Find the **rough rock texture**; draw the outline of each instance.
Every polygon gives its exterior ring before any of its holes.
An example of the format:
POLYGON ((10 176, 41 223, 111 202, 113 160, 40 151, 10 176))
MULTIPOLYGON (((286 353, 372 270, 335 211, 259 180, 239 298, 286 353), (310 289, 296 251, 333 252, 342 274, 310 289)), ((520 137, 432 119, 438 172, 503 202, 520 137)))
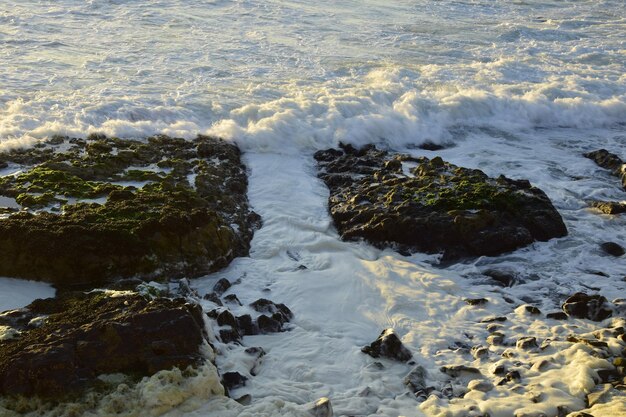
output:
POLYGON ((577 318, 588 319, 595 321, 601 321, 611 316, 612 312, 607 300, 604 296, 598 295, 588 295, 584 293, 576 293, 567 299, 562 306, 563 311, 569 316, 577 318))
POLYGON ((260 220, 249 208, 246 195, 247 180, 237 147, 218 139, 201 136, 192 141, 162 136, 151 137, 144 141, 123 140, 95 135, 87 139, 53 138, 50 143, 37 148, 0 154, 0 160, 17 169, 27 164, 33 168, 0 178, 0 195, 13 198, 22 207, 21 211, 6 216, 0 220, 0 275, 47 281, 60 286, 86 286, 130 276, 154 279, 160 277, 199 276, 223 267, 234 257, 247 254, 254 227, 260 220))
POLYGON ((375 358, 383 357, 403 362, 409 361, 412 357, 411 352, 405 347, 392 329, 385 329, 377 339, 368 346, 362 348, 362 352, 363 352, 375 358))
POLYGON ((122 373, 136 377, 151 375, 158 371, 175 367, 182 369, 202 363, 203 359, 200 348, 205 338, 201 306, 189 304, 182 298, 177 299, 157 298, 150 301, 135 293, 126 293, 113 296, 104 292, 79 293, 74 291, 53 299, 37 300, 25 308, 2 316, 4 323, 15 327, 20 333, 13 339, 0 341, 0 395, 13 395, 38 396, 58 399, 65 395, 82 392, 86 388, 98 383, 97 376, 101 374, 122 373), (32 320, 44 316, 44 320, 32 320))
POLYGON ((343 239, 351 240, 363 239, 379 247, 393 245, 402 251, 444 252, 444 259, 452 260, 466 256, 497 255, 532 243, 566 235, 567 231, 561 217, 545 194, 525 180, 514 180, 501 176, 496 179, 490 178, 481 171, 459 167, 443 161, 440 157, 415 159, 407 155, 393 155, 370 146, 357 150, 349 146, 317 152, 315 156, 320 168, 320 176, 330 189, 329 207, 336 226, 343 239))
POLYGON ((583 154, 586 157, 593 160, 597 165, 601 167, 611 171, 612 174, 620 178, 623 187, 626 191, 626 171, 624 168, 624 161, 620 157, 616 155, 611 153, 604 149, 602 149, 583 154))

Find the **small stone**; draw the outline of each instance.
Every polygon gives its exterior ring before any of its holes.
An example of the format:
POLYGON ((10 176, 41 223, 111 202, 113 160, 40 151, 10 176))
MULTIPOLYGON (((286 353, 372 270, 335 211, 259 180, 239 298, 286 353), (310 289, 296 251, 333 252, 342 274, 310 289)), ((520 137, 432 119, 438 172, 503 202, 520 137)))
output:
POLYGON ((469 382, 467 387, 470 391, 474 390, 476 391, 487 392, 492 390, 494 386, 491 382, 487 381, 481 380, 476 379, 469 382))
POLYGON ((212 291, 218 295, 222 295, 225 292, 231 287, 231 282, 224 278, 222 278, 215 284, 212 291))
POLYGON ((203 299, 210 301, 219 306, 223 306, 223 304, 218 295, 217 294, 212 292, 212 293, 205 294, 203 297, 203 299))
POLYGON ((231 304, 235 304, 241 306, 242 304, 238 298, 235 294, 229 294, 224 297, 224 301, 231 304))
POLYGON ((497 365, 493 368, 492 373, 495 375, 504 375, 506 372, 506 367, 503 365, 497 365))
POLYGON ((486 338, 486 342, 491 345, 498 346, 503 344, 505 336, 501 333, 496 331, 491 334, 486 338))
POLYGON ((237 328, 237 322, 235 318, 231 312, 227 310, 223 310, 225 311, 220 312, 217 317, 217 323, 220 327, 221 326, 227 325, 232 327, 233 328, 237 328))
POLYGON ((516 343, 516 345, 517 349, 524 350, 530 349, 538 347, 537 342, 535 337, 521 337, 516 343))
POLYGON ((488 301, 487 299, 483 298, 477 298, 471 299, 473 298, 469 298, 464 300, 468 305, 473 306, 478 306, 486 304, 488 301))
POLYGON ((307 411, 314 417, 333 417, 333 411, 330 399, 323 397, 310 406, 307 411))
POLYGON ((580 292, 573 295, 566 300, 562 306, 563 311, 569 316, 577 318, 589 319, 595 321, 601 321, 611 316, 612 312, 605 297, 600 295, 590 295, 580 292))
POLYGON ((617 367, 626 367, 626 358, 621 357, 619 358, 615 358, 613 362, 613 365, 617 367))
POLYGON ((447 365, 441 367, 440 370, 443 373, 447 375, 455 378, 459 376, 463 373, 480 374, 480 371, 476 368, 463 365, 447 365))
POLYGON ((246 394, 236 399, 235 401, 245 406, 250 405, 252 400, 252 398, 250 394, 246 394))
POLYGON ((258 326, 254 323, 250 315, 246 314, 247 315, 238 316, 236 320, 237 320, 237 325, 243 335, 257 335, 259 332, 258 326))
POLYGON ((561 311, 557 312, 552 312, 547 314, 546 317, 550 319, 559 320, 567 320, 568 318, 567 314, 561 311))
POLYGON ((526 305, 525 308, 526 312, 527 312, 533 315, 537 315, 541 314, 541 312, 538 308, 534 306, 526 305))
POLYGON ((257 325, 260 332, 264 334, 280 332, 282 330, 282 326, 280 322, 263 314, 257 318, 257 325))
POLYGON ((516 280, 514 274, 510 272, 492 269, 489 269, 483 272, 483 274, 489 277, 493 280, 500 286, 505 287, 510 287, 514 285, 516 280))
POLYGON ((481 320, 481 324, 482 323, 503 322, 507 320, 507 318, 502 316, 491 316, 493 317, 488 317, 481 320))
POLYGON ((508 372, 505 377, 507 381, 519 381, 521 378, 519 371, 515 370, 508 372))
POLYGON ((620 257, 626 253, 626 252, 622 246, 614 242, 605 242, 600 245, 601 249, 606 253, 613 256, 618 257, 620 257))
POLYGON ((404 385, 408 387, 413 393, 417 393, 419 391, 424 390, 426 386, 425 379, 427 374, 425 369, 421 366, 416 366, 409 374, 405 376, 404 381, 404 385))
POLYGON ((222 380, 224 387, 229 390, 245 386, 247 379, 246 377, 237 372, 227 372, 222 375, 222 380))
POLYGON ((601 383, 607 383, 612 382, 617 380, 620 376, 616 369, 600 369, 595 371, 597 372, 597 373, 601 383))
POLYGON ((393 329, 385 329, 380 335, 377 340, 373 342, 368 346, 362 348, 362 352, 363 352, 375 358, 381 357, 385 357, 403 362, 407 362, 412 358, 412 354, 402 343, 395 333, 393 329))
POLYGON ((476 346, 472 347, 471 352, 472 356, 476 359, 478 359, 486 357, 489 355, 489 351, 487 347, 481 346, 476 346))

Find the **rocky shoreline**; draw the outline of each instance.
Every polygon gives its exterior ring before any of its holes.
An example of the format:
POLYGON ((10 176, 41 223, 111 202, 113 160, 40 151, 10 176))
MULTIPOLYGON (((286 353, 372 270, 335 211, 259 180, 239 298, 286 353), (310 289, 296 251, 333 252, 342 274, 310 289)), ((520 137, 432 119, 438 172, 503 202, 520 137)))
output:
MULTIPOLYGON (((24 308, 0 313, 0 395, 10 399, 4 406, 19 414, 25 399, 37 397, 43 401, 76 401, 88 394, 106 395, 119 387, 120 381, 109 382, 103 375, 124 374, 123 384, 135 385, 162 372, 175 370, 192 375, 209 370, 212 395, 228 395, 254 377, 266 354, 262 346, 247 346, 245 337, 289 331, 295 315, 288 306, 263 297, 245 305, 237 298, 237 283, 221 278, 208 293, 199 295, 190 279, 221 270, 237 257, 247 256, 254 231, 261 226, 261 219, 248 204, 246 170, 236 146, 216 138, 201 136, 191 141, 158 135, 138 142, 95 135, 82 139, 55 137, 38 147, 0 154, 0 196, 10 201, 0 215, 0 275, 51 282, 59 290, 55 299, 36 300, 24 308), (216 369, 215 357, 225 349, 240 349, 245 358, 241 371, 216 369)), ((562 218, 545 193, 524 180, 489 177, 481 171, 452 165, 439 157, 416 158, 367 146, 360 149, 346 145, 315 153, 320 176, 330 191, 328 206, 335 226, 343 240, 365 241, 379 248, 392 248, 403 254, 418 252, 439 254, 440 266, 478 256, 496 256, 541 241, 563 237, 568 233, 562 218)), ((518 316, 541 317, 545 314, 532 305, 519 305, 508 316, 484 317, 485 339, 460 340, 451 348, 462 361, 439 368, 437 377, 413 361, 413 355, 393 329, 384 329, 377 340, 362 349, 383 370, 385 360, 399 361, 411 367, 403 381, 413 398, 437 409, 439 399, 471 398, 505 385, 515 391, 527 375, 564 365, 558 353, 584 344, 588 356, 597 358, 597 386, 578 407, 564 406, 554 415, 563 416, 626 391, 626 354, 625 323, 626 300, 609 300, 598 294, 577 293, 562 302, 562 309, 544 315, 554 321, 585 320, 599 323, 594 333, 570 333, 555 341, 530 335, 514 340, 507 336, 508 323, 518 316)), ((624 164, 617 156, 602 150, 585 155, 624 181, 624 164)), ((503 287, 514 285, 515 277, 502 271, 488 270, 482 273, 503 287)), ((313 404, 308 414, 326 417, 333 416, 329 399, 313 404)), ((620 213, 620 202, 589 202, 609 216, 620 213)), ((601 249, 614 256, 623 256, 619 243, 606 242, 601 249)), ((481 309, 489 302, 485 297, 464 300, 471 309, 481 309)), ((250 396, 236 398, 242 404, 250 403, 250 396)))

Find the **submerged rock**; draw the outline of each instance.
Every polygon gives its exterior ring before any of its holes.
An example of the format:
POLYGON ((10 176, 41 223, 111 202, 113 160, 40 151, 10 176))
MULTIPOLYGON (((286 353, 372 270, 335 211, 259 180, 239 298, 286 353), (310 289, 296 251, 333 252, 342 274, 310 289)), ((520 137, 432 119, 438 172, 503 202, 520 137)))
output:
POLYGON ((609 152, 605 149, 602 149, 583 154, 586 157, 593 160, 597 165, 610 171, 614 175, 621 179, 622 186, 626 191, 626 171, 624 168, 624 161, 620 157, 615 154, 609 152))
POLYGON ((591 201, 590 204, 592 207, 596 208, 605 214, 615 215, 616 214, 626 213, 626 203, 621 202, 609 201, 599 201, 591 201))
POLYGON ((246 197, 247 179, 238 148, 232 144, 213 138, 201 136, 192 141, 162 136, 151 137, 142 142, 97 136, 85 140, 62 139, 66 147, 23 150, 0 154, 0 160, 33 166, 19 174, 0 178, 0 195, 15 198, 24 210, 0 220, 0 275, 52 282, 58 286, 91 286, 125 277, 157 278, 163 274, 169 277, 195 277, 225 267, 234 257, 247 254, 255 220, 246 197))
POLYGON ((329 398, 323 397, 308 407, 307 410, 310 415, 314 417, 333 417, 334 413, 333 412, 332 406, 329 398))
POLYGON ((412 354, 402 343, 395 333, 393 329, 385 329, 377 339, 368 346, 362 348, 362 352, 363 352, 375 358, 384 357, 402 362, 407 362, 412 358, 412 354))
POLYGON ((577 318, 588 319, 595 321, 601 321, 611 316, 612 312, 607 300, 604 296, 598 295, 588 295, 584 293, 576 293, 567 299, 562 306, 563 311, 569 316, 577 318))
POLYGON ((200 350, 205 340, 204 325, 200 305, 189 304, 183 299, 156 298, 150 301, 135 293, 90 292, 92 293, 66 293, 55 299, 36 300, 22 311, 27 317, 46 317, 39 327, 21 328, 19 337, 10 340, 0 341, 0 395, 13 395, 38 396, 57 399, 68 394, 79 393, 97 383, 100 374, 124 373, 137 378, 175 367, 182 370, 200 365, 205 359, 200 350))
POLYGON ((333 149, 317 152, 315 156, 320 168, 320 176, 330 189, 329 208, 340 235, 347 240, 363 239, 379 247, 394 246, 403 251, 443 252, 445 259, 452 260, 467 256, 495 255, 525 246, 535 241, 543 241, 567 235, 567 231, 561 217, 545 194, 525 180, 513 180, 505 177, 491 178, 481 171, 455 166, 438 158, 413 158, 407 155, 393 155, 370 146, 357 150, 350 146, 343 146, 342 150, 333 149))
POLYGON ((614 242, 605 242, 600 245, 600 247, 605 253, 616 257, 620 257, 626 253, 623 247, 620 245, 614 242))

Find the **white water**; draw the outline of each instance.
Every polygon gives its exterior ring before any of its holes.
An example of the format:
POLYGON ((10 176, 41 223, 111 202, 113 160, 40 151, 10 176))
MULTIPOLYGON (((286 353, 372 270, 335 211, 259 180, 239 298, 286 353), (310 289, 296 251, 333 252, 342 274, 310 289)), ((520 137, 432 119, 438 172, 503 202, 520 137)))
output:
MULTIPOLYGON (((582 345, 562 346, 522 360, 525 364, 541 356, 553 358, 554 368, 542 373, 527 372, 519 393, 502 386, 484 396, 474 395, 452 404, 432 399, 422 405, 403 395, 402 378, 411 367, 383 361, 386 369, 378 371, 360 350, 387 327, 393 327, 429 373, 431 384, 444 383, 437 367, 474 360, 446 349, 457 340, 484 345, 485 325, 477 323, 487 315, 509 315, 503 331, 511 341, 528 334, 543 339, 594 330, 586 321, 556 322, 512 311, 527 302, 546 312, 557 310, 564 298, 577 291, 598 292, 610 299, 626 296, 624 260, 601 255, 598 243, 626 241, 626 218, 602 216, 587 209, 588 198, 626 200, 617 180, 580 155, 602 146, 626 158, 626 4, 620 0, 568 1, 431 1, 421 0, 309 2, 302 1, 98 0, 6 0, 0 6, 0 147, 28 146, 53 133, 84 136, 92 131, 132 138, 157 133, 194 137, 198 132, 217 134, 236 141, 244 150, 250 173, 250 201, 264 219, 264 227, 256 233, 250 258, 237 259, 226 271, 194 282, 201 292, 208 292, 217 278, 242 279, 233 289, 244 304, 263 296, 286 304, 296 313, 291 332, 244 338, 245 346, 262 346, 268 352, 256 376, 234 395, 252 394, 253 402, 248 408, 220 398, 172 410, 171 415, 221 416, 302 415, 303 403, 330 396, 336 415, 411 416, 462 415, 472 404, 490 415, 508 417, 530 408, 553 415, 557 404, 580 409, 597 363, 582 345), (483 169, 487 174, 526 178, 546 192, 564 217, 570 236, 533 245, 510 254, 440 269, 430 266, 435 257, 417 254, 409 257, 339 240, 326 209, 327 190, 317 178, 311 152, 345 141, 357 144, 375 143, 400 150, 427 140, 456 146, 437 153, 409 150, 417 155, 439 155, 455 164, 483 169), (517 272, 523 282, 511 288, 496 288, 480 277, 480 271, 495 266, 517 272), (490 299, 486 307, 470 308, 462 300, 469 297, 490 299), (536 405, 528 399, 530 390, 542 390, 545 398, 536 405), (463 339, 464 331, 474 336, 477 343, 463 339)), ((219 367, 246 373, 241 350, 220 346, 219 367)), ((623 415, 623 401, 617 398, 602 415, 623 415)), ((473 363, 488 375, 488 363, 473 363)))

